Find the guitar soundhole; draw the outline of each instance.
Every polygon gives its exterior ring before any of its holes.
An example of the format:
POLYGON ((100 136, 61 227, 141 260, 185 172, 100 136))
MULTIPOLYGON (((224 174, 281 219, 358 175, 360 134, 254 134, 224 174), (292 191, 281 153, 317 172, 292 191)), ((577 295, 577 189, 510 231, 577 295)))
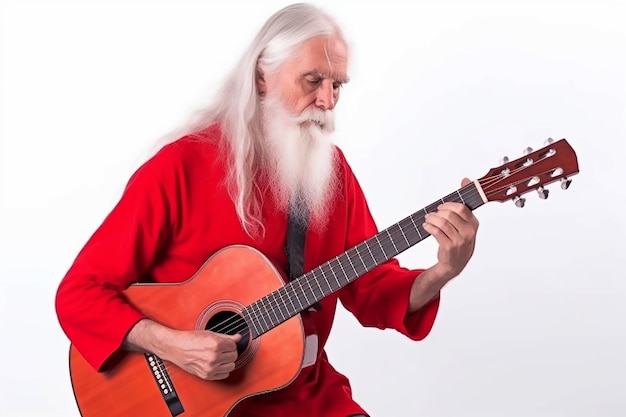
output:
POLYGON ((236 313, 231 311, 220 311, 211 317, 205 326, 205 330, 207 330, 228 335, 241 334, 242 336, 241 340, 237 343, 237 349, 240 358, 248 346, 250 341, 250 331, 243 317, 236 313))
POLYGON ((258 348, 260 338, 251 338, 250 328, 241 313, 244 306, 237 302, 232 300, 222 300, 206 307, 199 316, 194 329, 202 329, 218 333, 233 335, 236 334, 241 334, 242 338, 237 344, 238 359, 235 362, 236 369, 241 368, 252 360, 258 348))

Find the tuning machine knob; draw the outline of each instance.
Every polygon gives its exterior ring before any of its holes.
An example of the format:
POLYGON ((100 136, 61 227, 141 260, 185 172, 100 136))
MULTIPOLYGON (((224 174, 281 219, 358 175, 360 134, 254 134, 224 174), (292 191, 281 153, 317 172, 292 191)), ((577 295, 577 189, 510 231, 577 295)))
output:
POLYGON ((519 208, 523 208, 525 204, 526 199, 519 196, 516 196, 513 201, 514 201, 515 206, 519 208))
POLYGON ((562 177, 560 181, 561 181, 561 189, 566 190, 568 189, 571 184, 572 180, 566 177, 562 177))
MULTIPOLYGON (((533 152, 533 148, 529 147, 528 147, 523 150, 523 154, 524 156, 528 155, 533 152)), ((533 161, 530 157, 524 162, 523 166, 528 166, 532 165, 533 161)))
POLYGON ((549 190, 545 189, 541 186, 540 186, 537 190, 539 197, 539 198, 544 200, 548 198, 549 194, 549 190))

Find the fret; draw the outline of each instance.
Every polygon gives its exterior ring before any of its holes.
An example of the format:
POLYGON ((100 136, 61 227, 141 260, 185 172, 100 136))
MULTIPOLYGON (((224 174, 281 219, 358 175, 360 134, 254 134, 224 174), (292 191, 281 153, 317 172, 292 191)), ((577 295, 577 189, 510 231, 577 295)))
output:
POLYGON ((311 272, 314 277, 318 276, 316 271, 320 272, 323 279, 322 283, 324 284, 324 288, 326 288, 325 293, 330 293, 332 290, 333 286, 331 283, 331 277, 329 277, 327 272, 326 269, 330 270, 331 268, 326 264, 324 264, 318 268, 311 271, 311 272), (326 268, 323 267, 326 266, 326 268))
POLYGON ((302 281, 300 284, 301 292, 301 297, 298 297, 302 299, 303 296, 305 302, 304 302, 303 306, 307 306, 311 304, 312 304, 309 299, 305 290, 304 287, 303 283, 307 282, 303 280, 302 281))
POLYGON ((426 210, 425 208, 427 214, 434 212, 436 212, 438 207, 440 206, 439 202, 435 203, 434 203, 426 207, 426 210))
POLYGON ((399 229, 408 247, 412 246, 411 245, 404 231, 404 227, 399 227, 399 229))
MULTIPOLYGON (((269 309, 275 318, 278 323, 275 326, 281 323, 285 320, 282 307, 284 304, 280 297, 276 297, 277 294, 281 294, 282 293, 279 288, 278 290, 273 292, 275 295, 272 302, 269 307, 269 309)), ((275 321, 272 319, 272 323, 275 321)))
POLYGON ((270 320, 272 320, 272 324, 277 325, 281 323, 282 322, 278 316, 275 310, 275 306, 279 305, 278 301, 276 298, 276 292, 273 292, 269 294, 274 300, 272 301, 274 301, 273 306, 271 303, 270 306, 270 311, 275 314, 274 315, 276 318, 276 324, 273 323, 273 319, 270 320))
POLYGON ((283 286, 283 287, 278 288, 275 292, 277 296, 274 298, 277 300, 277 304, 270 307, 273 309, 278 309, 282 318, 282 322, 289 317, 288 315, 290 310, 289 306, 290 302, 290 297, 287 288, 283 286))
POLYGON ((387 231, 387 233, 396 253, 400 253, 399 252, 395 244, 392 236, 390 232, 390 229, 386 229, 387 231))
MULTIPOLYGON (((318 268, 321 273, 324 280, 324 281, 328 287, 328 293, 332 293, 331 292, 332 287, 328 279, 324 270, 324 264, 318 268)), ((311 271, 311 273, 314 277, 315 275, 315 270, 311 271)))
MULTIPOLYGON (((295 305, 293 299, 293 298, 297 298, 289 296, 289 290, 294 288, 291 286, 286 286, 282 288, 285 288, 286 295, 286 299, 290 301, 292 307, 292 311, 296 312, 298 310, 295 305)), ((294 295, 296 295, 296 294, 294 290, 294 295)))
MULTIPOLYGON (((320 298, 320 299, 322 298, 324 294, 324 290, 323 290, 319 281, 320 280, 314 279, 312 280, 317 284, 317 285, 319 289, 320 293, 319 292, 320 298)), ((318 298, 316 297, 315 297, 316 299, 318 298)), ((314 276, 312 277, 314 278, 314 276)))
POLYGON ((254 320, 250 320, 249 322, 251 326, 251 337, 254 338, 262 333, 256 324, 254 320))
POLYGON ((381 234, 378 234, 374 236, 375 239, 378 244, 378 246, 382 251, 382 253, 385 259, 387 258, 387 255, 384 249, 384 247, 381 243, 379 239, 379 235, 381 234))
POLYGON ((417 224, 415 223, 414 216, 409 216, 413 225, 419 236, 420 240, 424 239, 423 238, 419 228, 417 224))
POLYGON ((285 302, 284 291, 280 291, 280 288, 279 290, 274 292, 280 297, 274 297, 276 301, 276 305, 272 307, 274 310, 278 309, 278 313, 279 311, 281 317, 279 318, 277 313, 276 315, 277 319, 279 319, 279 323, 284 321, 287 318, 284 313, 285 313, 285 302))
POLYGON ((396 224, 393 234, 396 240, 396 245, 398 249, 397 253, 401 253, 412 246, 404 230, 411 224, 407 221, 401 221, 396 224))
POLYGON ((376 259, 374 255, 371 250, 370 246, 369 245, 369 240, 363 243, 368 250, 368 254, 369 252, 371 259, 372 257, 372 263, 375 264, 376 264, 376 259))
POLYGON ((375 264, 378 264, 384 261, 387 257, 383 248, 380 244, 379 242, 379 238, 380 234, 374 236, 373 240, 377 242, 377 243, 373 248, 373 250, 376 256, 375 260, 375 264))
POLYGON ((337 258, 332 259, 334 260, 328 262, 329 268, 330 266, 330 271, 332 274, 338 286, 339 284, 340 286, 340 282, 335 272, 335 268, 332 267, 332 262, 335 261, 336 263, 337 258))
MULTIPOLYGON (((304 280, 303 283, 307 285, 309 290, 309 294, 313 296, 314 299, 315 297, 315 293, 313 290, 312 283, 311 285, 311 280, 304 280)), ((305 297, 306 295, 306 286, 305 288, 305 297)), ((307 299, 308 301, 308 297, 306 297, 307 299)))
MULTIPOLYGON (((300 296, 298 296, 298 291, 297 293, 296 289, 294 285, 288 286, 290 285, 286 286, 289 287, 293 289, 295 297, 294 297, 298 302, 300 311, 305 309, 306 308, 305 304, 303 304, 300 296)), ((299 282, 298 284, 300 285, 299 282)))
MULTIPOLYGON (((266 319, 267 315, 262 313, 264 312, 261 310, 261 306, 263 306, 265 310, 266 313, 267 313, 267 310, 263 304, 265 304, 262 302, 259 307, 259 312, 261 313, 260 315, 263 320, 265 326, 264 327, 268 329, 272 328, 272 326, 269 326, 269 325, 266 319)), ((266 299, 268 299, 268 296, 266 296, 261 299, 261 300, 266 299)))
MULTIPOLYGON (((336 259, 339 266, 343 274, 346 279, 349 277, 347 273, 346 273, 342 263, 340 262, 338 257, 334 259, 336 259)), ((339 280, 338 283, 339 284, 340 284, 339 280)), ((348 282, 350 281, 345 281, 348 282)))
POLYGON ((457 190, 457 193, 460 199, 463 204, 466 204, 464 199, 459 190, 457 190))
POLYGON ((358 247, 354 247, 348 251, 349 255, 348 255, 351 265, 357 276, 361 275, 367 271, 367 266, 364 264, 359 252, 358 247), (356 256, 352 256, 352 254, 356 254, 356 256), (360 260, 360 264, 356 263, 360 260))
MULTIPOLYGON (((251 329, 251 335, 253 330, 254 334, 255 335, 260 335, 261 333, 258 326, 257 327, 256 319, 250 316, 248 307, 247 307, 243 309, 242 314, 246 323, 250 323, 251 329)), ((255 336, 250 336, 253 337, 255 336)))
POLYGON ((354 248, 354 249, 358 256, 364 268, 364 270, 363 272, 367 271, 367 266, 361 255, 359 248, 361 245, 358 246, 354 248))
POLYGON ((328 280, 324 271, 323 268, 320 267, 320 271, 324 280, 324 281, 327 285, 330 291, 331 286, 329 281, 328 280))
POLYGON ((347 252, 345 256, 348 262, 352 268, 352 269, 354 272, 354 274, 358 276, 359 274, 354 265, 350 256, 349 252, 347 252))
POLYGON ((313 289, 313 284, 310 279, 307 279, 303 280, 306 285, 304 288, 304 298, 306 299, 307 303, 316 298, 315 292, 313 289))
POLYGON ((258 304, 254 303, 247 307, 246 307, 253 315, 252 321, 255 323, 255 330, 256 328, 258 334, 261 334, 260 329, 262 329, 261 316, 258 312, 258 304))

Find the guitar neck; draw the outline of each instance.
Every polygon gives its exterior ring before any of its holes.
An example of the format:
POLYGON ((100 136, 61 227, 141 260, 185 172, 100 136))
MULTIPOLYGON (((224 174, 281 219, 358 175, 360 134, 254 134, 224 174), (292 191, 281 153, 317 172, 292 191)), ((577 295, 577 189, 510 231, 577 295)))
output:
POLYGON ((467 185, 429 205, 328 261, 244 308, 243 313, 250 324, 251 335, 254 339, 308 308, 324 298, 350 283, 377 266, 394 257, 430 236, 422 227, 426 214, 436 211, 439 205, 446 202, 460 202, 473 210, 484 204, 485 200, 479 185, 475 182, 467 185))

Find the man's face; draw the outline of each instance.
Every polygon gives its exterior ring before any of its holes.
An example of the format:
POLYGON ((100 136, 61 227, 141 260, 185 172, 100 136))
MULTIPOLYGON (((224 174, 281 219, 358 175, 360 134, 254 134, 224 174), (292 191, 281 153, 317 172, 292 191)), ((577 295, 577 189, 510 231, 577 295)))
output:
POLYGON ((341 85, 348 81, 347 72, 347 48, 342 40, 335 36, 312 38, 301 45, 294 56, 286 61, 276 73, 266 75, 258 80, 258 89, 266 95, 279 98, 286 110, 294 114, 301 114, 306 108, 315 107, 322 110, 332 110, 338 102, 341 85))

